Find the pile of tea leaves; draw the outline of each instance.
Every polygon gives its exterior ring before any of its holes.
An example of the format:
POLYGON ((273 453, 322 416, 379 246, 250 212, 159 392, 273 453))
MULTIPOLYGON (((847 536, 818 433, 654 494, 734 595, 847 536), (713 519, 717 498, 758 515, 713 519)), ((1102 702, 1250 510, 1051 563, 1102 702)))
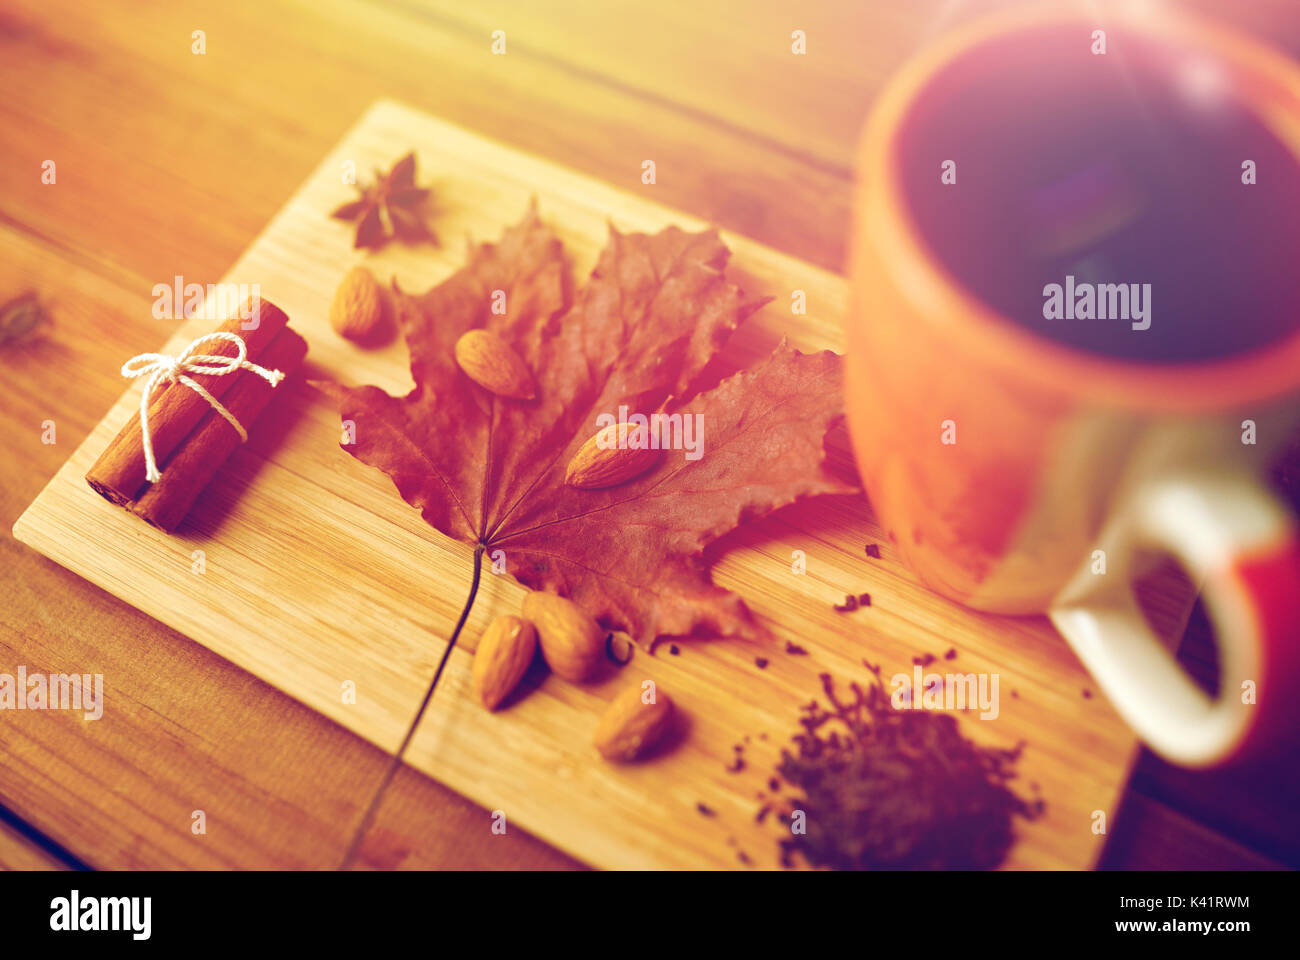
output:
POLYGON ((830 674, 820 675, 829 708, 812 701, 802 709, 802 731, 783 752, 778 774, 803 797, 791 799, 792 813, 780 817, 794 831, 781 842, 783 865, 793 866, 797 855, 812 866, 839 869, 992 869, 1001 863, 1014 840, 1013 817, 1036 818, 1044 808, 1041 800, 1026 801, 1008 789, 1023 743, 1012 750, 983 749, 961 735, 954 715, 926 710, 894 710, 878 679, 865 689, 857 682, 850 684, 851 700, 839 699, 830 674))

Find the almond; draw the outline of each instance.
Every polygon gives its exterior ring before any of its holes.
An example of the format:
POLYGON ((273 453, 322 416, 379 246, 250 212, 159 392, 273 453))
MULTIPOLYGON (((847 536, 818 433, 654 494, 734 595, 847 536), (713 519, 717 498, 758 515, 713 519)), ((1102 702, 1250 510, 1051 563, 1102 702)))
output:
POLYGON ((585 681, 594 673, 603 656, 606 633, 592 617, 571 601, 558 595, 537 591, 526 594, 523 604, 523 615, 535 625, 544 658, 554 673, 566 679, 577 682, 585 681))
POLYGON ((648 432, 645 427, 624 422, 607 425, 589 438, 570 460, 566 473, 566 483, 572 486, 589 489, 611 487, 621 484, 647 471, 659 461, 662 451, 640 445, 649 443, 648 432))
POLYGON ((670 696, 656 688, 650 696, 650 702, 645 702, 645 694, 640 684, 626 689, 614 699, 598 723, 593 742, 601 755, 610 762, 630 762, 641 756, 655 744, 670 727, 673 713, 673 706, 670 696))
POLYGON ((384 294, 378 282, 369 269, 363 266, 355 266, 345 275, 335 293, 330 310, 330 321, 333 328, 340 336, 356 341, 364 341, 373 337, 382 322, 384 306, 384 294))
POLYGON ((456 342, 454 352, 458 365, 465 374, 488 391, 501 396, 518 399, 532 399, 536 394, 535 381, 526 364, 507 342, 495 334, 483 329, 466 331, 456 342))
POLYGON ((473 664, 472 679, 474 691, 487 709, 494 710, 511 692, 526 673, 533 658, 536 647, 536 632, 533 624, 518 617, 506 615, 495 619, 480 637, 473 664))

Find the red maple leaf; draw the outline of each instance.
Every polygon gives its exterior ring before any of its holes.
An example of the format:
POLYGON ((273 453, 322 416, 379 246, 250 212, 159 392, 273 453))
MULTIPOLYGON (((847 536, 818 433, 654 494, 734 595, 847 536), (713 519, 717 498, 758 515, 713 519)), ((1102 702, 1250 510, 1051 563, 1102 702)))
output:
POLYGON ((735 329, 760 306, 724 276, 729 252, 714 230, 693 234, 671 226, 655 235, 611 233, 587 285, 570 297, 570 270, 559 241, 533 209, 498 242, 471 247, 467 266, 421 296, 397 295, 399 323, 407 341, 415 389, 400 398, 374 387, 334 388, 342 418, 355 423, 355 438, 342 449, 391 476, 400 493, 436 530, 489 552, 505 551, 507 571, 526 586, 569 596, 610 628, 626 630, 643 643, 667 635, 751 636, 759 630, 739 597, 712 584, 702 553, 707 545, 743 522, 805 497, 853 490, 825 470, 824 436, 842 409, 840 358, 831 352, 804 355, 782 344, 769 358, 704 392, 696 392, 706 366, 735 329), (566 468, 575 451, 597 431, 597 416, 617 417, 621 407, 632 413, 678 415, 701 427, 698 459, 693 450, 669 449, 650 471, 614 488, 584 490, 565 484, 566 468), (537 398, 525 401, 496 397, 472 381, 458 368, 452 348, 464 332, 481 326, 503 337, 527 363, 537 382, 537 398))

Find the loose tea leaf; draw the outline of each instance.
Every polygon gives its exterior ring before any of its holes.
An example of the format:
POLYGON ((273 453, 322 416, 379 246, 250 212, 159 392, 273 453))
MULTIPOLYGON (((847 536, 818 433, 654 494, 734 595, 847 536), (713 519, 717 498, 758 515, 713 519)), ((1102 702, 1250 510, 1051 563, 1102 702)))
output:
POLYGON ((698 393, 701 374, 730 334, 760 306, 725 278, 728 251, 714 231, 693 234, 671 227, 651 236, 614 231, 586 286, 572 297, 562 245, 533 209, 497 243, 473 247, 466 267, 422 296, 397 295, 397 316, 407 342, 415 389, 397 399, 374 387, 334 388, 342 418, 355 422, 355 441, 342 449, 389 474, 400 493, 436 529, 467 543, 504 551, 507 572, 529 587, 568 595, 610 629, 623 629, 643 643, 668 635, 750 636, 760 632, 740 598, 712 584, 702 553, 706 546, 744 521, 811 495, 852 490, 825 470, 824 435, 841 414, 841 363, 832 352, 804 355, 782 344, 768 359, 698 393), (598 416, 617 417, 621 407, 632 413, 663 413, 700 427, 698 458, 686 449, 668 449, 655 467, 618 486, 588 490, 565 484, 566 465, 598 428, 598 416), (536 377, 536 399, 502 399, 473 382, 457 365, 452 347, 467 330, 484 328, 509 343, 536 377))
POLYGON ((866 689, 851 683, 852 700, 838 698, 830 674, 820 675, 829 709, 814 701, 804 707, 800 723, 804 730, 783 753, 778 773, 803 795, 791 804, 804 813, 804 831, 781 841, 784 862, 790 866, 796 853, 813 866, 841 869, 991 869, 1001 863, 1013 840, 1012 817, 1036 818, 1043 809, 1042 800, 1024 801, 1008 788, 1020 750, 983 749, 962 736, 952 714, 917 710, 894 710, 878 681, 866 689))

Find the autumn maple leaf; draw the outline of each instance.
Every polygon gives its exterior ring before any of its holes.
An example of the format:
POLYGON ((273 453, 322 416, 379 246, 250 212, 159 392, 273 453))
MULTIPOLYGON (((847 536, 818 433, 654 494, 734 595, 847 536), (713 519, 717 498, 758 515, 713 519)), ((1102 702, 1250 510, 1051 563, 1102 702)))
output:
POLYGON ((671 226, 655 235, 611 233, 588 283, 571 298, 568 265, 559 241, 533 208, 497 242, 472 246, 466 266, 422 296, 397 295, 397 315, 409 349, 414 390, 396 398, 375 387, 334 388, 342 418, 355 424, 354 438, 342 449, 390 475, 404 499, 440 532, 489 551, 504 550, 507 571, 526 586, 567 595, 611 629, 625 629, 642 643, 671 635, 753 636, 759 629, 739 597, 712 584, 703 548, 741 523, 807 496, 853 490, 825 471, 824 435, 842 409, 840 358, 831 352, 804 355, 782 344, 769 358, 704 392, 695 392, 703 370, 734 330, 763 303, 748 299, 723 274, 730 253, 714 230, 692 234, 671 226), (664 412, 694 418, 703 427, 699 451, 667 450, 653 469, 619 486, 591 490, 565 485, 566 468, 575 451, 598 430, 598 416, 617 417, 621 406, 634 413, 664 412), (482 326, 512 344, 537 379, 537 397, 528 402, 494 396, 459 370, 452 348, 464 332, 482 326))

